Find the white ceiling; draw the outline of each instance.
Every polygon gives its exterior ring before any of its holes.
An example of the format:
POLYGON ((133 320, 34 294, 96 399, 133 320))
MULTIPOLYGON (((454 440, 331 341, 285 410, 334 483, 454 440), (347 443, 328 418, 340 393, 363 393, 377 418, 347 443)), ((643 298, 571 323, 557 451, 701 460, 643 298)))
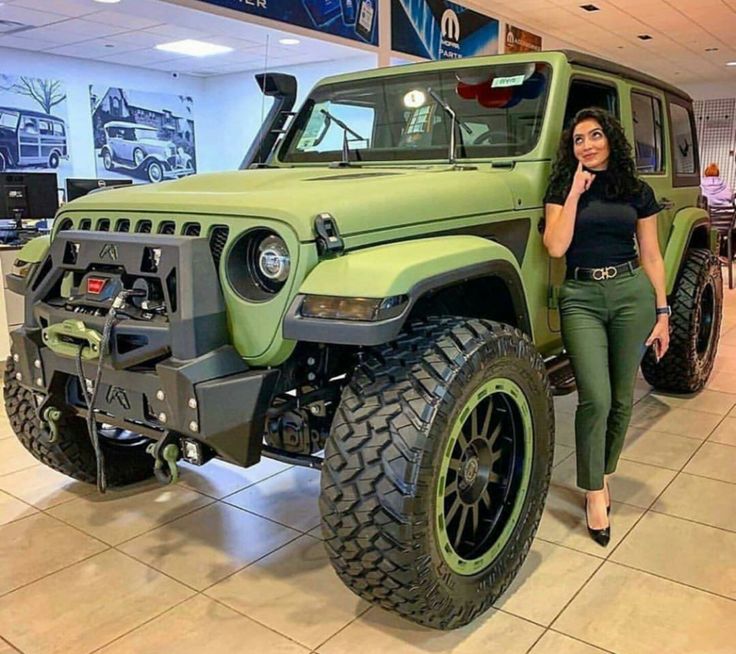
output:
POLYGON ((726 61, 736 61, 736 0, 476 0, 477 6, 492 7, 508 19, 545 32, 591 53, 627 65, 678 85, 706 82, 736 82, 736 67, 726 67, 726 61), (593 12, 584 11, 580 5, 593 4, 601 10, 593 12), (646 33, 654 38, 645 42, 637 37, 646 33), (719 50, 706 53, 707 47, 719 50))
POLYGON ((198 75, 224 74, 264 68, 268 53, 268 68, 351 57, 362 54, 361 50, 312 38, 299 34, 300 45, 294 46, 279 45, 278 40, 295 34, 156 0, 124 0, 116 4, 105 4, 87 0, 0 0, 0 20, 16 21, 32 27, 15 34, 0 34, 0 46, 175 72, 198 75), (234 48, 233 52, 212 57, 195 58, 155 50, 155 45, 171 41, 189 38, 203 40, 234 48))
MULTIPOLYGON (((86 0, 0 0, 0 20, 16 21, 32 27, 17 34, 0 35, 1 46, 198 75, 215 75, 264 68, 268 38, 268 67, 341 59, 361 54, 362 50, 299 34, 300 46, 281 46, 278 39, 294 34, 179 5, 194 4, 189 0, 123 0, 117 4, 103 4, 86 0), (204 58, 180 56, 155 50, 155 44, 185 38, 195 38, 233 47, 233 53, 204 58)), ((736 0, 467 0, 485 12, 548 34, 583 50, 636 68, 679 85, 701 82, 736 82, 736 67, 725 67, 726 61, 736 61, 736 0), (595 4, 601 11, 586 12, 579 7, 584 4, 595 4), (648 33, 653 39, 644 42, 636 37, 648 33), (719 48, 711 53, 705 48, 719 48)))

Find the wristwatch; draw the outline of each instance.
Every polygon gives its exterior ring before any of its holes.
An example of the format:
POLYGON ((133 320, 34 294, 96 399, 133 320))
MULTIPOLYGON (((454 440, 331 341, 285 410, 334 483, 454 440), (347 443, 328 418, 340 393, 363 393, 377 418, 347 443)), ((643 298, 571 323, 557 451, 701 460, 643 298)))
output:
POLYGON ((667 305, 667 306, 660 307, 656 307, 656 314, 659 315, 664 315, 671 316, 672 314, 672 310, 671 306, 667 305))

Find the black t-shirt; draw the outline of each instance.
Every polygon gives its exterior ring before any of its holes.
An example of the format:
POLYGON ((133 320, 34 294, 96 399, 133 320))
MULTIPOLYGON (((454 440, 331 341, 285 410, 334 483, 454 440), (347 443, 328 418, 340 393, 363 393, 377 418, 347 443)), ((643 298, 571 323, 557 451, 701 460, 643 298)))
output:
MULTIPOLYGON (((567 268, 577 267, 592 268, 618 265, 636 258, 635 235, 637 220, 657 214, 663 208, 657 203, 652 188, 642 180, 640 192, 634 197, 628 200, 606 200, 604 192, 606 171, 598 172, 589 189, 579 199, 573 237, 566 254, 567 268)), ((544 199, 545 203, 564 205, 567 194, 563 196, 552 193, 548 190, 544 199)))

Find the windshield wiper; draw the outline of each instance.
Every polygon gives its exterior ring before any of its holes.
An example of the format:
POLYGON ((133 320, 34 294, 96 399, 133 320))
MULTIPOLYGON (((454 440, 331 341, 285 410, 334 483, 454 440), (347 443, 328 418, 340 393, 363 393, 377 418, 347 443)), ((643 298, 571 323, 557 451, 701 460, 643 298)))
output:
MULTIPOLYGON (((430 87, 426 90, 435 101, 451 118, 451 128, 449 149, 448 158, 450 164, 453 165, 456 163, 456 126, 463 128, 468 134, 472 134, 471 128, 465 123, 457 118, 456 113, 442 97, 430 87)), ((465 155, 465 147, 462 133, 458 132, 460 139, 460 145, 463 151, 463 155, 465 155)))
MULTIPOLYGON (((327 119, 333 122, 343 130, 342 159, 339 165, 343 166, 347 166, 351 165, 349 159, 350 152, 349 141, 368 141, 361 136, 342 121, 325 109, 320 109, 321 113, 325 115, 327 119), (348 133, 354 137, 353 139, 348 139, 348 133)), ((359 156, 356 150, 356 157, 359 156)))

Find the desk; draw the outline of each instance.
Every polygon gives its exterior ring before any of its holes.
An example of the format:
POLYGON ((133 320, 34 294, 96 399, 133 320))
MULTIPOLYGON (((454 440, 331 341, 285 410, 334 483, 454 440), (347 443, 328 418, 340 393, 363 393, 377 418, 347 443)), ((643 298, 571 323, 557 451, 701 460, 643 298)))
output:
POLYGON ((24 317, 24 304, 23 297, 7 289, 5 275, 12 271, 14 262, 21 246, 0 246, 0 271, 2 291, 0 295, 0 362, 4 362, 5 358, 10 355, 10 341, 9 332, 22 324, 24 317))

